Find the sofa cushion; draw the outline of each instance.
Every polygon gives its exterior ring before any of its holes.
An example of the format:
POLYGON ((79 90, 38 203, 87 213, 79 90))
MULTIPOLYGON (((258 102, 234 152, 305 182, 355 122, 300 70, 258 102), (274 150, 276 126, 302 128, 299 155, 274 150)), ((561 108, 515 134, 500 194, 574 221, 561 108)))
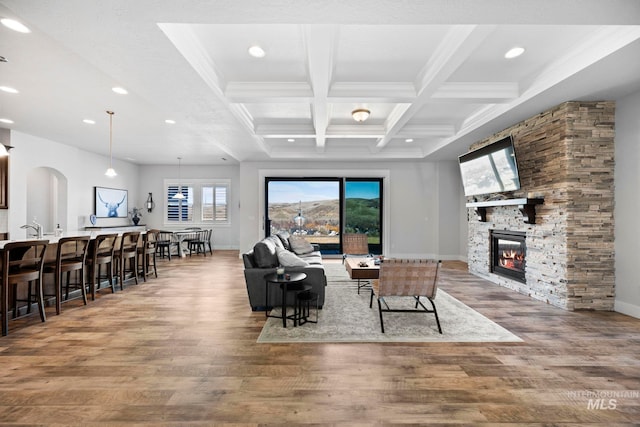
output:
POLYGON ((308 262, 298 257, 296 254, 285 249, 277 248, 277 254, 278 260, 280 265, 284 267, 305 267, 309 265, 308 262))
POLYGON ((264 239, 254 245, 253 252, 253 256, 255 264, 260 268, 270 268, 278 266, 278 259, 276 249, 277 247, 273 240, 268 239, 264 239))
POLYGON ((298 236, 291 236, 289 239, 289 243, 293 252, 298 255, 308 254, 314 251, 314 248, 312 244, 308 242, 305 238, 298 236))

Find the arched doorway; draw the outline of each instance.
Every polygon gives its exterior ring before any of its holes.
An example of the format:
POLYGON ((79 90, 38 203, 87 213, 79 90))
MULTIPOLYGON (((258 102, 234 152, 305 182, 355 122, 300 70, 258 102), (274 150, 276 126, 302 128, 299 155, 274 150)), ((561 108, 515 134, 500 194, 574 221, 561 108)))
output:
POLYGON ((27 208, 26 223, 31 223, 35 220, 41 224, 45 233, 52 232, 59 223, 62 229, 68 229, 67 224, 67 216, 68 182, 66 177, 56 169, 45 167, 39 167, 31 170, 27 177, 27 208))

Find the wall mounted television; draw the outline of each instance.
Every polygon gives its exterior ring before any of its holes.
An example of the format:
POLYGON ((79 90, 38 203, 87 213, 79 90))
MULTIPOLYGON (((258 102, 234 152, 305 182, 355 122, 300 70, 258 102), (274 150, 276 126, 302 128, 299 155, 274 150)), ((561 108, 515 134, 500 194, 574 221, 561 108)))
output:
POLYGON ((471 196, 514 191, 520 189, 519 175, 512 136, 509 136, 470 152, 459 157, 459 162, 465 196, 471 196))
POLYGON ((95 213, 96 217, 103 218, 124 218, 128 216, 128 191, 126 190, 101 187, 95 186, 95 200, 94 198, 95 213))

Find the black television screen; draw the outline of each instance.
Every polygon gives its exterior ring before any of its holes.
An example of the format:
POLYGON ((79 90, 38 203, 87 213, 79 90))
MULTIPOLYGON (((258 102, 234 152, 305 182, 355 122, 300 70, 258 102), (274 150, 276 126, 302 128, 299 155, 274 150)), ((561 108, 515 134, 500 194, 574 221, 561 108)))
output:
POLYGON ((458 157, 459 161, 465 196, 471 196, 512 191, 520 189, 520 182, 512 137, 510 136, 458 157))

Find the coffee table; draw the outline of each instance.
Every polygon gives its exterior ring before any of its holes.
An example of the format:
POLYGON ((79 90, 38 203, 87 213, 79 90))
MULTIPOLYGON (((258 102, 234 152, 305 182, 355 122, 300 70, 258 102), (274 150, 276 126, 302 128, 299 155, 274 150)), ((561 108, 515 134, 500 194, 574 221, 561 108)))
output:
POLYGON ((379 278, 379 265, 375 265, 373 258, 354 258, 345 258, 345 265, 350 278, 358 281, 358 294, 360 293, 360 289, 368 284, 368 282, 361 284, 361 280, 370 280, 379 278), (365 266, 361 266, 360 263, 364 263, 368 264, 365 266))

